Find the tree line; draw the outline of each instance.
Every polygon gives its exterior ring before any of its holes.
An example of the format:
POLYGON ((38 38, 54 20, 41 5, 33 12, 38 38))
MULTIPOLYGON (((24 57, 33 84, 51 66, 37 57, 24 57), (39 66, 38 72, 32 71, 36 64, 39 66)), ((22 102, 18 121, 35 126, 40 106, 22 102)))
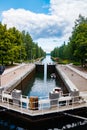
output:
POLYGON ((59 47, 54 48, 54 49, 55 50, 51 51, 51 55, 52 57, 56 57, 60 59, 68 59, 70 61, 74 61, 80 63, 82 66, 86 64, 87 60, 87 18, 86 18, 81 15, 79 15, 79 18, 75 21, 75 25, 73 29, 71 37, 70 37, 68 42, 66 45, 65 42, 59 47))
POLYGON ((45 53, 41 47, 39 47, 37 43, 33 42, 33 40, 29 33, 24 31, 21 32, 14 27, 7 29, 7 25, 2 25, 2 23, 0 23, 0 64, 5 64, 3 65, 9 64, 13 64, 15 62, 20 62, 28 60, 28 61, 30 60, 39 58, 45 56, 45 53))

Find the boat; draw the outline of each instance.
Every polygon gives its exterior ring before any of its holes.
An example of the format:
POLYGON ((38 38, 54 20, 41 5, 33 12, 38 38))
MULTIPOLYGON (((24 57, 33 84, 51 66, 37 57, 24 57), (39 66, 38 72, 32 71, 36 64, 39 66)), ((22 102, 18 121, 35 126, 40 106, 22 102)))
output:
POLYGON ((54 73, 53 73, 49 76, 54 79, 56 78, 56 74, 54 73))
POLYGON ((62 92, 62 89, 59 87, 54 87, 53 90, 53 92, 57 93, 62 92))

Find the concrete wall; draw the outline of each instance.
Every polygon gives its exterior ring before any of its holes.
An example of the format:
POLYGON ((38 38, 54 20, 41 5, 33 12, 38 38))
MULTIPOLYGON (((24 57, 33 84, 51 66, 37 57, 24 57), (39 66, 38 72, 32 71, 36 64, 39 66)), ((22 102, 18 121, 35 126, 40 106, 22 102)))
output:
POLYGON ((79 91, 76 87, 71 81, 64 73, 61 69, 58 68, 58 66, 56 66, 56 69, 64 84, 67 88, 68 92, 73 96, 79 96, 79 91))
POLYGON ((5 86, 5 91, 9 93, 10 93, 14 90, 12 89, 18 89, 23 91, 30 79, 34 76, 35 72, 35 66, 31 66, 33 67, 29 69, 28 67, 27 73, 26 71, 22 76, 20 73, 19 78, 17 75, 17 78, 13 80, 13 81, 6 85, 8 86, 5 86))
POLYGON ((29 82, 29 79, 30 81, 33 76, 34 78, 35 73, 41 72, 44 73, 44 65, 42 64, 36 64, 34 69, 32 71, 31 70, 29 74, 22 79, 21 78, 21 82, 14 88, 21 90, 24 91, 24 90, 26 86, 29 82))
POLYGON ((44 64, 36 64, 36 72, 40 72, 44 73, 44 64))
POLYGON ((51 73, 49 74, 55 73, 55 65, 51 64, 53 65, 49 64, 47 66, 47 73, 51 73))
POLYGON ((66 85, 63 80, 63 79, 59 73, 56 67, 55 66, 55 71, 57 80, 60 81, 60 85, 62 88, 64 94, 69 93, 69 92, 66 85))
POLYGON ((15 88, 23 91, 28 83, 30 82, 28 81, 32 79, 31 78, 35 75, 36 71, 35 67, 29 74, 22 79, 21 80, 20 82, 15 88))

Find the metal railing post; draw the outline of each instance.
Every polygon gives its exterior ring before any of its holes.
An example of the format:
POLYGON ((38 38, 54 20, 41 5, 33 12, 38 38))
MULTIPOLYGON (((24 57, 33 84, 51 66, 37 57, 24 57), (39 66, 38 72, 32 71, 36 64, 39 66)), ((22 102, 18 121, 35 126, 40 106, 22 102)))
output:
POLYGON ((41 103, 42 114, 43 116, 43 103, 41 103))
POLYGON ((22 112, 22 94, 21 97, 21 101, 20 99, 21 105, 21 114, 22 112))
POLYGON ((4 96, 4 91, 2 91, 2 104, 3 102, 3 96, 4 98, 3 94, 4 96))
POLYGON ((9 99, 7 97, 7 106, 9 110, 9 99))
POLYGON ((28 100, 29 100, 27 95, 27 110, 29 107, 28 100))
POLYGON ((73 110, 74 98, 74 97, 72 97, 72 108, 73 110))

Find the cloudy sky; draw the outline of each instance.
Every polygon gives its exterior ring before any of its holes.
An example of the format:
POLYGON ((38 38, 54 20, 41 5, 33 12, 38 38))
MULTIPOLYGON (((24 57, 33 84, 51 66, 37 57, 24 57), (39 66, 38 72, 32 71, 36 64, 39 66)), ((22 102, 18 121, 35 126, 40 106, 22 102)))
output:
POLYGON ((72 29, 72 28, 74 25, 75 20, 78 19, 79 14, 81 14, 83 16, 87 17, 87 0, 0 0, 0 20, 3 24, 7 24, 7 28, 15 26, 17 29, 21 31, 24 30, 28 31, 32 37, 34 42, 37 42, 39 46, 41 46, 46 52, 50 52, 55 47, 62 45, 64 42, 65 40, 66 44, 68 40, 71 35, 72 29))

